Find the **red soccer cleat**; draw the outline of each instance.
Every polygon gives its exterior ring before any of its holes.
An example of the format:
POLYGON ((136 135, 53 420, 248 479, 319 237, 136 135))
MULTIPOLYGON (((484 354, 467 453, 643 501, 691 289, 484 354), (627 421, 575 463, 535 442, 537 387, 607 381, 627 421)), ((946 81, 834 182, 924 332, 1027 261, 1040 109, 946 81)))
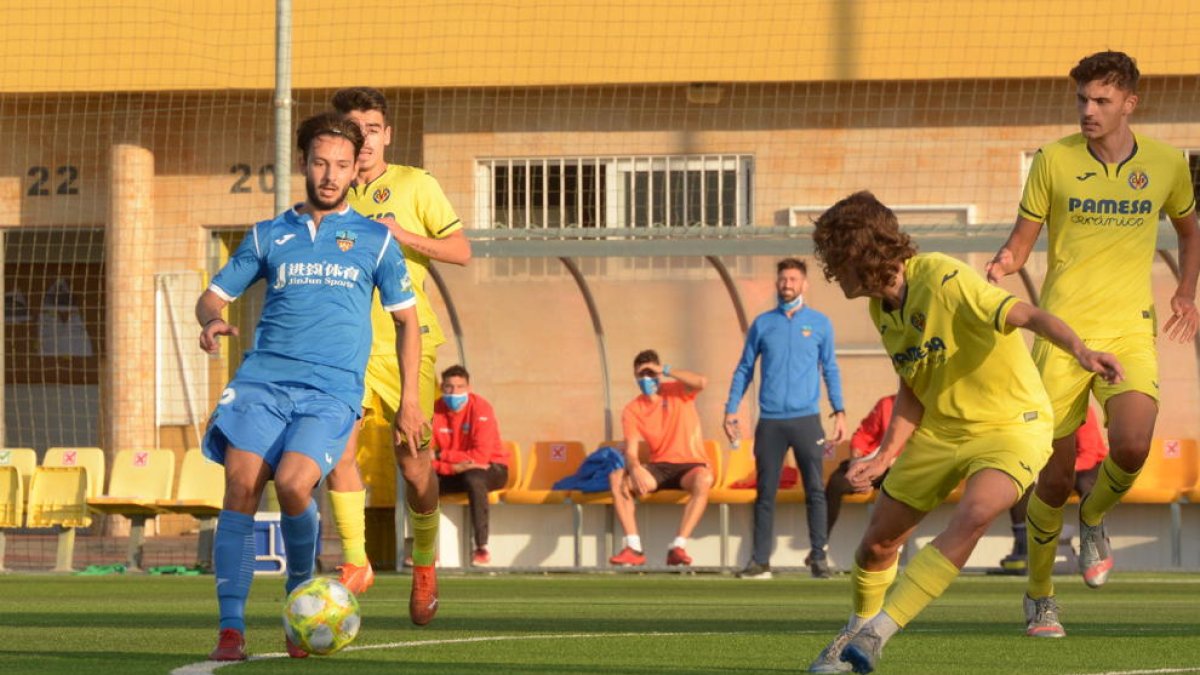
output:
POLYGON ((667 566, 690 566, 692 562, 692 558, 687 553, 683 547, 674 547, 669 549, 667 557, 667 566))
POLYGON ((616 555, 610 558, 610 564, 620 566, 640 566, 645 564, 646 559, 644 554, 633 549, 627 546, 616 555))
POLYGON ((415 625, 424 626, 431 622, 436 614, 438 607, 438 592, 436 571, 434 565, 426 566, 413 566, 409 611, 411 620, 415 625))
POLYGON ((485 548, 478 548, 474 550, 472 558, 472 566, 486 566, 490 565, 491 560, 489 551, 485 548))
POLYGON ((372 565, 368 561, 366 565, 360 566, 349 563, 344 563, 336 569, 341 571, 340 583, 355 595, 360 595, 366 592, 373 584, 375 577, 372 565))
POLYGON ((207 658, 212 661, 238 661, 247 659, 244 636, 242 632, 232 628, 227 628, 220 631, 217 645, 207 658))
POLYGON ((292 642, 292 640, 285 635, 286 649, 287 653, 290 658, 307 658, 309 654, 304 649, 292 642))

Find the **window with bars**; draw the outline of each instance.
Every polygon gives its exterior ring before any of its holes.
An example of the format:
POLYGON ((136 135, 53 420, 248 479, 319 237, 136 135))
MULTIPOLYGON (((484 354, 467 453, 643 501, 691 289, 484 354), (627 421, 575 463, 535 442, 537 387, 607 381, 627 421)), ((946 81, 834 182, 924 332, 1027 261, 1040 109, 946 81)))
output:
POLYGON ((590 228, 720 226, 739 226, 752 224, 753 157, 747 155, 668 155, 656 156, 545 158, 491 158, 477 161, 478 222, 489 228, 546 228, 577 227, 590 228))

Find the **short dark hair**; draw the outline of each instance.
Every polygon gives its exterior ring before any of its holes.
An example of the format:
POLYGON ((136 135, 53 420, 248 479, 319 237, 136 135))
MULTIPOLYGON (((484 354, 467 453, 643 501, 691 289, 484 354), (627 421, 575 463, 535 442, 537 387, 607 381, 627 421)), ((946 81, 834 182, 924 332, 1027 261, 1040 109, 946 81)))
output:
POLYGON ((339 136, 347 139, 353 144, 355 159, 361 150, 364 143, 363 134, 356 124, 347 120, 343 120, 341 116, 332 112, 327 112, 316 115, 305 120, 301 123, 297 131, 297 145, 303 157, 307 158, 313 141, 319 136, 339 136))
POLYGON ((641 365, 648 363, 660 364, 661 362, 659 356, 655 350, 651 349, 647 349, 640 352, 636 355, 633 364, 634 369, 636 372, 641 365))
POLYGON ((818 217, 814 224, 813 236, 815 257, 822 263, 826 280, 833 281, 836 277, 833 271, 851 264, 859 275, 864 288, 874 292, 885 289, 894 277, 898 266, 916 254, 917 250, 910 237, 900 229, 896 215, 868 191, 860 191, 842 199, 818 217))
POLYGON ((1136 92, 1140 74, 1135 59, 1122 52, 1116 51, 1103 51, 1085 57, 1068 73, 1077 86, 1098 80, 1106 84, 1110 84, 1126 92, 1136 92))
POLYGON ((375 110, 380 112, 386 120, 388 115, 388 103, 386 97, 380 90, 369 87, 352 87, 339 90, 332 96, 330 103, 337 112, 344 115, 354 111, 368 111, 375 110))
POLYGON ((445 369, 442 373, 442 378, 443 382, 452 377, 460 377, 464 379, 469 383, 470 381, 470 377, 468 371, 461 365, 456 364, 445 369))
POLYGON ((786 269, 794 269, 798 270, 807 277, 807 267, 806 262, 801 259, 793 257, 789 257, 781 260, 777 263, 777 274, 782 272, 786 269))

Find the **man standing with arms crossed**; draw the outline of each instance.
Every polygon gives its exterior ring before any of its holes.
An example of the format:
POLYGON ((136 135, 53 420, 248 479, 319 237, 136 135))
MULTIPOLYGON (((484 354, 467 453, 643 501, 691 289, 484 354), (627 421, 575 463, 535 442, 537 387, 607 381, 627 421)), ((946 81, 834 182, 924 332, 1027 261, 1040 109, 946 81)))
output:
POLYGON ((1025 604, 1029 637, 1062 637, 1066 634, 1058 619, 1051 575, 1063 517, 1062 508, 1072 489, 1075 454, 1074 432, 1085 420, 1089 390, 1106 410, 1111 453, 1102 463, 1096 484, 1080 503, 1080 570, 1089 588, 1104 585, 1114 562, 1102 519, 1132 485, 1146 460, 1153 434, 1159 396, 1155 339, 1157 324, 1150 280, 1160 212, 1170 218, 1179 239, 1180 281, 1170 302, 1171 316, 1162 328, 1169 338, 1182 342, 1193 339, 1199 321, 1194 297, 1200 262, 1200 239, 1188 166, 1182 152, 1165 144, 1133 133, 1128 122, 1138 103, 1139 72, 1133 59, 1124 53, 1108 51, 1085 57, 1072 70, 1081 131, 1042 148, 1034 157, 1012 234, 987 267, 988 280, 994 282, 1022 268, 1045 222, 1049 231, 1048 271, 1042 293, 1042 306, 1074 327, 1089 348, 1114 353, 1125 367, 1125 380, 1111 385, 1039 337, 1032 351, 1054 408, 1054 453, 1040 474, 1027 511, 1029 576, 1025 604))
MULTIPOLYGON (((399 329, 394 349, 407 386, 401 392, 394 432, 397 442, 417 443, 425 425, 417 401, 415 377, 420 350, 414 296, 403 256, 386 228, 353 212, 345 203, 345 194, 354 176, 362 137, 358 127, 329 112, 303 121, 297 135, 306 181, 307 201, 277 217, 255 225, 197 302, 196 316, 202 328, 200 347, 215 354, 219 336, 237 335, 239 331, 221 318, 222 310, 260 278, 267 282, 263 309, 251 349, 220 397, 203 439, 204 455, 225 466, 225 495, 214 542, 214 562, 221 631, 210 660, 244 660, 245 605, 254 574, 254 515, 267 479, 274 478, 282 512, 281 525, 287 560, 286 593, 313 577, 319 517, 311 493, 336 463, 357 420, 370 344, 368 329, 374 288, 399 329)), ((298 659, 308 654, 288 640, 287 654, 298 659)))
POLYGON ((807 561, 815 578, 829 577, 827 557, 827 517, 823 478, 823 456, 826 439, 819 415, 820 378, 824 379, 829 400, 834 412, 835 435, 828 442, 837 443, 845 437, 845 417, 839 372, 834 352, 834 333, 828 317, 804 305, 803 294, 807 289, 807 267, 801 259, 785 258, 777 264, 778 307, 757 317, 747 334, 743 355, 734 372, 726 407, 724 429, 731 442, 737 438, 738 407, 753 376, 755 361, 762 355, 760 401, 760 418, 756 427, 754 447, 757 489, 754 511, 753 551, 746 567, 737 575, 741 578, 771 578, 769 561, 774 547, 773 519, 779 480, 787 450, 791 447, 802 475, 811 548, 807 561))
MULTIPOLYGON (((397 448, 394 455, 388 435, 380 433, 396 410, 401 384, 394 361, 395 332, 387 316, 373 308, 372 319, 373 338, 363 402, 366 437, 358 453, 358 428, 349 440, 348 450, 330 477, 330 494, 335 520, 343 545, 342 581, 355 593, 365 592, 375 578, 365 551, 365 490, 357 467, 360 462, 371 477, 390 471, 397 460, 406 485, 405 491, 413 532, 413 580, 409 611, 412 621, 421 626, 432 620, 437 608, 435 549, 440 516, 438 482, 432 467, 428 433, 422 437, 420 445, 397 448)), ((424 288, 430 259, 464 265, 470 260, 470 246, 459 219, 435 179, 422 169, 386 163, 383 155, 392 138, 386 97, 377 89, 358 87, 337 91, 330 101, 337 112, 363 130, 364 142, 358 158, 358 174, 346 200, 358 213, 383 223, 402 247, 413 282, 421 334, 419 381, 420 406, 426 421, 432 418, 437 392, 435 369, 437 347, 445 340, 424 288)))

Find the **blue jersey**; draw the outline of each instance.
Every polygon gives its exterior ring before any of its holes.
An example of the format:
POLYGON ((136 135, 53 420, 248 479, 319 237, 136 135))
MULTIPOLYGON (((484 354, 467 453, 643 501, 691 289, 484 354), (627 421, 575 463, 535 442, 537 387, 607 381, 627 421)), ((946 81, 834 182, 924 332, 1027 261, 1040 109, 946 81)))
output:
POLYGON ((386 227, 347 208, 325 216, 317 229, 310 216, 291 209, 272 220, 256 223, 232 257, 214 278, 208 289, 226 301, 233 301, 260 277, 267 282, 264 304, 252 346, 238 370, 237 379, 312 387, 343 400, 357 412, 362 398, 364 372, 372 337, 370 310, 374 288, 378 287, 382 306, 389 312, 415 305, 416 300, 402 252, 386 227))

